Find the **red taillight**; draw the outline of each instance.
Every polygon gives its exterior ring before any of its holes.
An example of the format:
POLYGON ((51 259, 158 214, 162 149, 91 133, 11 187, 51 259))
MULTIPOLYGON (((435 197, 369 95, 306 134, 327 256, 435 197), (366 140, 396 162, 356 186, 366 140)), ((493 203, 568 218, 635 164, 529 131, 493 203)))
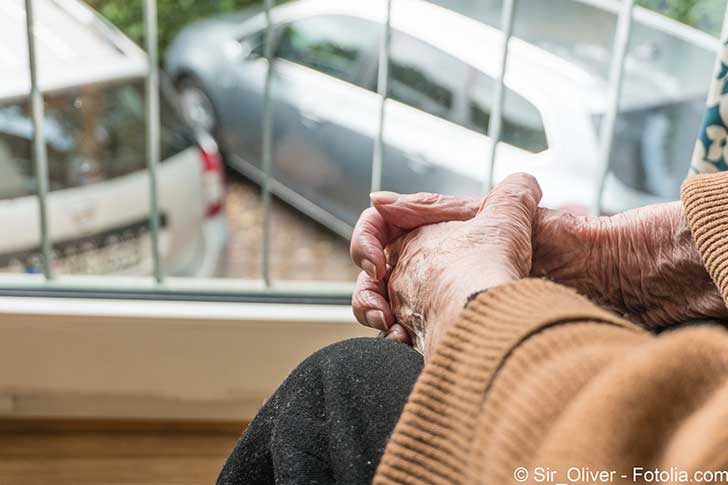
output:
POLYGON ((224 207, 225 193, 224 169, 221 157, 216 147, 204 146, 200 148, 200 155, 203 167, 202 180, 202 186, 203 194, 206 205, 206 218, 215 216, 221 213, 224 207))

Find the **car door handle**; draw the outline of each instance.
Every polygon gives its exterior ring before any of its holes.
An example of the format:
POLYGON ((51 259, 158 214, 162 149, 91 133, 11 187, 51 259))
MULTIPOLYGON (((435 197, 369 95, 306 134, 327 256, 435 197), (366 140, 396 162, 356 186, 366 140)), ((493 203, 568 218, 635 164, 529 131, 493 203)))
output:
POLYGON ((408 164, 411 170, 416 173, 425 173, 431 170, 435 166, 425 155, 418 151, 408 152, 406 155, 408 164))

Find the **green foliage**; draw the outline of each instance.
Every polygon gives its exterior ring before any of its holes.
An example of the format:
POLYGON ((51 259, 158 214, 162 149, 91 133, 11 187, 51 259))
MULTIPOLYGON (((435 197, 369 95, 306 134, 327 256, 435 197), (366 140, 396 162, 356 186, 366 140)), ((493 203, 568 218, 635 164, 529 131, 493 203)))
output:
POLYGON ((715 35, 719 35, 723 18, 723 14, 726 4, 726 0, 637 0, 637 4, 658 12, 681 22, 701 29, 715 35))
MULTIPOLYGON (((183 26, 192 21, 210 16, 234 11, 256 2, 256 0, 157 0, 160 53, 164 51, 176 34, 183 26)), ((143 5, 143 0, 83 0, 99 12, 136 42, 142 44, 144 40, 143 5)))
MULTIPOLYGON (((189 22, 213 15, 235 11, 261 0, 158 0, 158 16, 160 49, 162 53, 179 30, 189 22)), ((656 11, 679 21, 717 35, 720 31, 726 0, 637 0, 637 4, 656 11)), ((143 18, 143 0, 84 0, 90 5, 123 31, 137 43, 142 44, 144 31, 143 18)))

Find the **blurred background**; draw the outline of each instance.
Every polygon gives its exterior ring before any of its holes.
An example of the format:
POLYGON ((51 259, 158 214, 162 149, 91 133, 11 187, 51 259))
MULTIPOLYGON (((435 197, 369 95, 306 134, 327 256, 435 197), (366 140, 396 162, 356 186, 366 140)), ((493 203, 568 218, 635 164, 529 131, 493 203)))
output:
MULTIPOLYGON (((162 48, 167 47, 178 31, 188 23, 214 15, 236 12, 246 7, 261 3, 251 0, 160 0, 158 4, 159 18, 159 41, 162 48)), ((725 1, 719 0, 638 0, 636 4, 716 36, 719 35, 725 1)), ((144 32, 142 10, 142 0, 83 0, 110 21, 137 43, 142 44, 144 32)), ((453 10, 477 18, 488 13, 487 3, 474 0, 443 0, 436 3, 453 10)))
MULTIPOLYGON (((261 278, 262 225, 261 180, 263 93, 267 63, 263 55, 264 21, 260 2, 244 0, 158 0, 162 106, 160 187, 161 251, 164 273, 176 277, 255 279, 261 278)), ((144 116, 143 8, 141 0, 38 0, 40 80, 45 87, 45 119, 50 178, 49 221, 57 274, 150 275, 144 116)), ((282 3, 275 8, 271 99, 273 124, 270 270, 273 280, 351 281, 357 275, 348 257, 348 237, 359 213, 368 205, 373 149, 378 127, 377 62, 385 8, 384 1, 357 3, 305 0, 282 3)), ((490 142, 487 133, 498 68, 501 2, 496 0, 394 1, 389 87, 385 111, 382 188, 402 192, 429 191, 465 195, 481 194, 490 142)), ((496 181, 514 170, 536 174, 544 189, 544 205, 587 213, 596 191, 599 130, 607 107, 607 82, 619 2, 603 0, 518 1, 508 67, 502 129, 495 162, 496 181)), ((639 0, 633 22, 608 177, 601 208, 607 214, 675 197, 688 166, 707 93, 725 0, 639 0)), ((0 213, 13 229, 0 245, 0 272, 40 273, 41 260, 35 210, 27 63, 22 0, 1 3, 0 66, 8 74, 0 85, 0 213)))

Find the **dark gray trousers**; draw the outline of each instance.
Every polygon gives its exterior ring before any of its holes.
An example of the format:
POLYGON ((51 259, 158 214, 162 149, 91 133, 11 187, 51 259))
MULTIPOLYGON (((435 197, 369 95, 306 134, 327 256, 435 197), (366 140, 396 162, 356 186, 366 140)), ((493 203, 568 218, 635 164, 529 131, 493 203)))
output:
POLYGON ((218 478, 218 484, 363 484, 371 482, 387 441, 401 413, 408 396, 423 366, 423 358, 410 347, 387 340, 362 338, 344 341, 322 349, 308 358, 291 374, 262 408, 228 458, 218 478))

